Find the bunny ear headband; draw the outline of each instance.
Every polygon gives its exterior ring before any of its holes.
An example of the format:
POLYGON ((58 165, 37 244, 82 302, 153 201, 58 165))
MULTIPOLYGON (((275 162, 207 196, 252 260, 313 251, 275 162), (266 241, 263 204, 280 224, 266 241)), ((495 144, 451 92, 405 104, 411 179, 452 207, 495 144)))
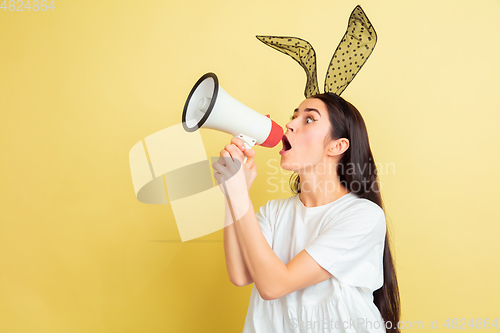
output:
MULTIPOLYGON (((358 4, 352 12, 350 16, 347 29, 330 62, 325 81, 324 93, 333 93, 337 95, 341 94, 357 74, 372 52, 377 40, 377 35, 372 25, 361 7, 358 4)), ((277 50, 290 56, 298 62, 306 72, 307 81, 304 93, 306 98, 319 93, 317 80, 316 57, 314 49, 307 41, 294 37, 262 36, 255 36, 261 41, 267 45, 277 50)))

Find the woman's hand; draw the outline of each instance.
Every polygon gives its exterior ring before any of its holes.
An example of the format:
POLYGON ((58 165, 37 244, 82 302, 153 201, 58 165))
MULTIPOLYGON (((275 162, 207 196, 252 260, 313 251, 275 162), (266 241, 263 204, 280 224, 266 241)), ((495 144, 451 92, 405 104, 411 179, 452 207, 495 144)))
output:
POLYGON ((243 177, 233 177, 240 171, 243 173, 245 184, 240 184, 241 187, 245 185, 248 192, 257 174, 257 167, 254 162, 255 152, 253 149, 245 149, 244 142, 239 138, 233 137, 230 144, 225 146, 225 149, 220 152, 220 159, 212 166, 217 172, 213 175, 220 184, 225 181, 233 178, 234 181, 242 181, 243 177), (246 163, 243 163, 243 157, 247 157, 246 163))

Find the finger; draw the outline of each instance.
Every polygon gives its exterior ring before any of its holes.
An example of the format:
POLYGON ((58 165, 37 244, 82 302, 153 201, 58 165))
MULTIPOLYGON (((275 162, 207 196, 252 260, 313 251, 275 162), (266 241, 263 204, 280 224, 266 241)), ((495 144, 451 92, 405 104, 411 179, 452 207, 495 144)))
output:
POLYGON ((222 183, 221 182, 221 178, 222 176, 219 172, 215 172, 214 174, 214 178, 215 178, 218 184, 222 183))
POLYGON ((221 158, 222 157, 231 157, 230 153, 227 150, 223 149, 225 150, 221 150, 219 154, 221 158))
POLYGON ((231 144, 235 144, 239 149, 243 151, 245 149, 244 142, 243 140, 237 137, 233 137, 231 140, 231 144))
POLYGON ((254 160, 253 159, 249 159, 248 159, 246 164, 245 162, 245 166, 248 168, 252 168, 255 164, 254 160))
POLYGON ((246 151, 245 149, 245 156, 247 160, 247 161, 245 164, 246 167, 250 169, 253 166, 255 157, 255 151, 251 149, 247 149, 246 151))
POLYGON ((228 152, 225 152, 223 157, 219 157, 219 161, 213 164, 213 168, 221 173, 228 179, 238 172, 242 164, 240 160, 231 158, 228 152))
POLYGON ((254 150, 250 148, 251 149, 245 149, 244 153, 248 158, 252 157, 252 158, 254 157, 256 153, 255 150, 254 150))
POLYGON ((216 163, 212 165, 212 167, 216 172, 216 173, 214 173, 214 177, 217 173, 219 174, 227 178, 229 171, 226 167, 221 165, 222 164, 216 163))
POLYGON ((223 165, 227 166, 229 162, 230 163, 236 161, 240 157, 240 160, 243 156, 243 153, 238 151, 238 147, 237 149, 234 145, 227 145, 223 151, 221 151, 220 156, 221 154, 220 158, 224 161, 223 165), (242 156, 238 155, 241 153, 242 156))
POLYGON ((219 155, 220 155, 216 163, 220 164, 223 166, 227 166, 227 162, 233 159, 231 158, 230 154, 225 150, 222 150, 219 155))
POLYGON ((244 156, 243 152, 235 145, 234 144, 230 144, 225 146, 225 150, 228 151, 233 158, 237 158, 240 160, 242 160, 244 156))
POLYGON ((220 156, 217 162, 218 163, 224 166, 229 169, 229 172, 233 173, 237 172, 237 171, 241 164, 242 164, 241 159, 237 159, 239 157, 233 158, 232 154, 233 155, 237 156, 238 152, 237 153, 238 149, 232 145, 228 145, 225 147, 229 150, 223 149, 219 154, 220 156), (228 150, 232 151, 232 153, 231 154, 228 150))
POLYGON ((225 164, 228 170, 231 174, 232 175, 236 174, 241 168, 243 164, 242 159, 244 155, 243 154, 234 144, 230 144, 225 147, 226 154, 228 154, 228 155, 224 155, 227 160, 226 159, 226 164, 225 164), (230 161, 227 156, 229 155, 231 159, 230 161))
POLYGON ((253 164, 255 158, 255 154, 256 154, 255 150, 251 149, 246 149, 244 152, 244 154, 247 158, 247 162, 245 164, 251 163, 253 164))

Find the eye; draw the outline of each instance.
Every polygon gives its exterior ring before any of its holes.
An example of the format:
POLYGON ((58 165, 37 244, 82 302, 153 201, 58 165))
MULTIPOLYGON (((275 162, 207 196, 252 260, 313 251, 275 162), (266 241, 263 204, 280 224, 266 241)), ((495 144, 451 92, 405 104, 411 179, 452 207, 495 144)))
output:
MULTIPOLYGON (((307 123, 309 124, 317 120, 314 120, 314 118, 309 116, 308 118, 307 116, 306 123, 307 123), (310 119, 312 120, 308 122, 307 120, 308 120, 310 119)), ((297 117, 292 116, 291 115, 290 120, 293 120, 297 117)))

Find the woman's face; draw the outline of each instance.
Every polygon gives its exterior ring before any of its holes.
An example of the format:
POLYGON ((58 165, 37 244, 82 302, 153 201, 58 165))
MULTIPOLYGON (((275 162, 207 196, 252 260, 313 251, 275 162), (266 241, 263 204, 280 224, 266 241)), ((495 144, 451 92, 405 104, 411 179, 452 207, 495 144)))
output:
POLYGON ((310 98, 303 101, 294 112, 291 121, 285 125, 287 130, 283 139, 283 148, 280 152, 281 158, 281 167, 286 170, 289 170, 300 173, 300 171, 309 170, 321 163, 326 162, 327 150, 328 147, 326 143, 330 141, 330 134, 331 126, 326 105, 320 99, 310 98))

